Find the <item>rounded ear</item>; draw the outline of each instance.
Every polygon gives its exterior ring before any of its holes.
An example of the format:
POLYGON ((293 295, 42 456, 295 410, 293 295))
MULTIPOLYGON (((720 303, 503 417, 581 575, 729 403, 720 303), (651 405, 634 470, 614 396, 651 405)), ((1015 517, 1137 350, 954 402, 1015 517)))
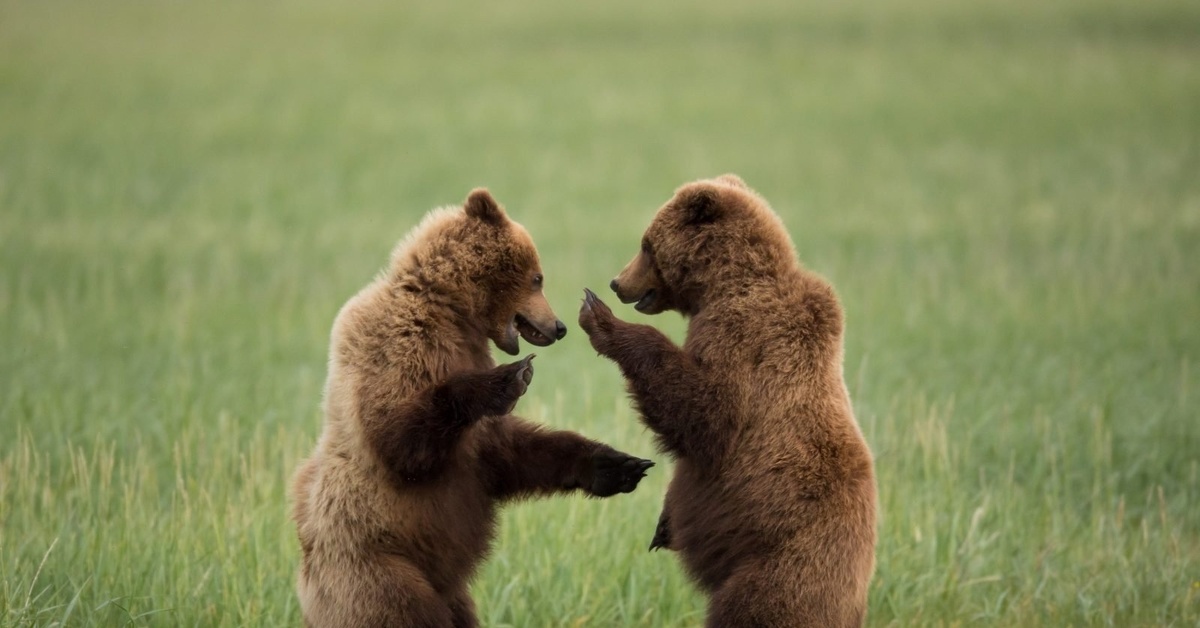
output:
POLYGON ((715 221, 721 213, 717 192, 709 186, 696 186, 681 190, 677 196, 676 203, 683 212, 685 224, 694 225, 710 223, 715 221))
POLYGON ((486 188, 475 188, 468 196, 464 205, 465 214, 471 217, 494 223, 502 221, 506 216, 503 209, 486 188))
POLYGON ((717 180, 722 181, 735 187, 743 189, 749 189, 745 182, 737 175, 732 173, 727 173, 717 177, 717 180))

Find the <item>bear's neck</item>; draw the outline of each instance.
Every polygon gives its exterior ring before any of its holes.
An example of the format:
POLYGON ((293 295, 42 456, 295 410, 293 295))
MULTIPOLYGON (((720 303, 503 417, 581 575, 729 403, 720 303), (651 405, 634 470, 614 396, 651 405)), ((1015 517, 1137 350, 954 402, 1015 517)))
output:
POLYGON ((480 356, 490 356, 488 346, 489 338, 487 320, 486 304, 482 298, 475 298, 471 290, 452 289, 435 282, 425 282, 416 277, 410 275, 395 278, 392 283, 392 293, 400 311, 422 311, 423 324, 434 326, 429 332, 440 337, 442 342, 457 348, 474 359, 480 356))
POLYGON ((472 302, 466 302, 456 299, 436 299, 432 299, 442 311, 447 326, 456 338, 456 343, 469 353, 488 353, 487 344, 489 340, 485 309, 479 304, 472 302))
POLYGON ((703 286, 694 286, 680 293, 677 310, 688 319, 700 316, 737 316, 753 320, 756 311, 770 304, 779 302, 781 296, 796 295, 807 289, 809 277, 797 266, 768 272, 750 272, 744 269, 734 269, 724 276, 703 286))

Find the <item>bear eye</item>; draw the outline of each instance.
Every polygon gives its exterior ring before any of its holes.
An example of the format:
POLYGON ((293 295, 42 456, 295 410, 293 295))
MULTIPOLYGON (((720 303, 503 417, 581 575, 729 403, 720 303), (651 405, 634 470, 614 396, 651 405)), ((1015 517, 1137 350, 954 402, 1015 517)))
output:
POLYGON ((532 282, 535 289, 541 288, 543 284, 544 278, 541 273, 538 273, 533 276, 532 282))
POLYGON ((648 255, 652 255, 652 248, 650 243, 648 239, 643 238, 641 245, 641 252, 648 255))

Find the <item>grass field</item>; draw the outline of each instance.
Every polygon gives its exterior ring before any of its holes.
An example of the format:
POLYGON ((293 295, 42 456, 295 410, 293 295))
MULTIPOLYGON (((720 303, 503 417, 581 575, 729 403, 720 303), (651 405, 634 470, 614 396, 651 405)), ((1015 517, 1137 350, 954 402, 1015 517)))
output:
MULTIPOLYGON (((317 440, 328 329, 339 306, 381 268, 392 245, 431 207, 460 202, 472 186, 487 185, 539 242, 551 304, 572 324, 583 285, 601 289, 633 253, 653 210, 683 181, 733 171, 763 193, 783 216, 804 262, 834 281, 847 308, 846 378, 878 465, 880 532, 870 625, 1021 626, 1200 625, 1200 88, 1200 5, 1191 0, 1063 2, 767 2, 441 3, 441 7, 385 3, 0 1, 0 625, 296 625, 300 620, 292 584, 299 554, 285 496, 289 475, 317 440)), ((512 507, 474 593, 486 626, 696 626, 704 606, 669 553, 647 553, 670 464, 661 462, 635 494, 602 501, 573 497, 512 507)), ((628 407, 616 369, 593 353, 575 325, 563 343, 539 351, 537 376, 518 412, 650 456, 653 444, 628 407)), ((651 321, 681 338, 679 317, 665 314, 651 321)))

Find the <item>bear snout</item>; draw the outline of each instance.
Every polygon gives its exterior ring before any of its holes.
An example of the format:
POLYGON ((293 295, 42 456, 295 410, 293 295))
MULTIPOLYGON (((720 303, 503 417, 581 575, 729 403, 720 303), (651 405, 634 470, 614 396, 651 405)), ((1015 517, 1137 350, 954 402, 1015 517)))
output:
POLYGON ((618 277, 610 282, 609 287, 616 295, 621 303, 627 304, 636 302, 644 295, 645 291, 638 293, 634 293, 638 288, 620 283, 618 277))

